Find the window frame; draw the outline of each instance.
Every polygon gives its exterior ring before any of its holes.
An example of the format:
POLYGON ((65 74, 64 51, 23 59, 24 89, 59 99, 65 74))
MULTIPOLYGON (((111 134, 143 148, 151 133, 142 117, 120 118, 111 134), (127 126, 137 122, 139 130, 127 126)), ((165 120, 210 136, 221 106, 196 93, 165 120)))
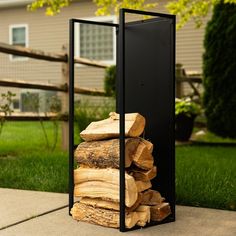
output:
MULTIPOLYGON (((9 25, 9 44, 14 46, 13 43, 13 29, 18 28, 20 28, 24 27, 25 29, 25 47, 29 47, 29 33, 28 24, 13 24, 9 25)), ((9 56, 10 61, 28 61, 29 59, 28 57, 18 56, 14 58, 12 54, 10 55, 9 56)))
MULTIPOLYGON (((92 17, 80 18, 83 20, 94 21, 103 22, 107 22, 109 21, 113 23, 117 23, 117 17, 114 15, 110 15, 112 16, 102 16, 92 17)), ((105 64, 112 65, 116 64, 116 28, 114 27, 112 27, 113 33, 113 59, 111 60, 95 60, 105 64)), ((80 57, 80 45, 79 41, 80 37, 80 25, 81 24, 77 23, 75 25, 75 47, 74 45, 75 51, 75 57, 80 57)), ((76 66, 80 67, 84 67, 84 65, 80 64, 76 64, 76 66)))

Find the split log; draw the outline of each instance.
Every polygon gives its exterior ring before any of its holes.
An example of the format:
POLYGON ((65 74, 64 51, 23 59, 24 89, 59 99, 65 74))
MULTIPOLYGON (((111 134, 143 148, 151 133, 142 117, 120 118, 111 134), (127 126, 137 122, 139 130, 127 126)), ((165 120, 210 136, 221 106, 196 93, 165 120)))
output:
POLYGON ((136 210, 136 209, 140 204, 142 200, 142 194, 140 193, 138 193, 138 197, 136 201, 133 206, 129 207, 126 207, 127 212, 131 212, 136 210))
POLYGON ((154 161, 154 159, 152 155, 148 149, 147 145, 143 142, 140 142, 135 153, 133 157, 133 163, 138 167, 145 170, 148 170, 152 169, 154 161))
POLYGON ((145 227, 143 226, 147 225, 145 224, 150 222, 151 215, 150 210, 150 206, 140 205, 136 210, 136 211, 138 215, 139 221, 137 223, 138 226, 145 227))
POLYGON ((135 180, 147 181, 152 179, 156 177, 157 173, 157 167, 155 166, 153 166, 153 168, 149 170, 144 170, 137 168, 131 168, 128 172, 129 175, 133 176, 135 180))
MULTIPOLYGON (((81 203, 75 203, 72 209, 71 208, 71 212, 73 219, 100 225, 108 227, 118 228, 119 226, 119 211, 109 210, 101 208, 97 208, 81 203)), ((125 216, 125 225, 127 228, 131 228, 135 226, 137 224, 141 226, 144 226, 148 220, 150 216, 150 209, 149 209, 145 207, 141 207, 138 212, 127 212, 125 216)))
POLYGON ((143 142, 146 146, 147 147, 149 152, 152 153, 153 151, 153 144, 149 141, 142 138, 140 138, 141 142, 143 142))
POLYGON ((142 193, 142 197, 141 204, 144 205, 148 205, 152 206, 155 205, 159 205, 166 199, 164 198, 163 198, 159 192, 154 190, 148 189, 148 190, 142 193))
POLYGON ((81 203, 97 208, 102 208, 106 209, 119 211, 119 203, 117 202, 105 200, 98 198, 82 197, 80 201, 80 203, 81 203))
MULTIPOLYGON (((119 127, 119 115, 114 112, 111 112, 109 118, 104 120, 93 122, 83 131, 80 134, 81 138, 87 141, 101 140, 106 139, 119 137, 120 132, 119 127)), ((145 125, 145 118, 141 115, 137 113, 127 113, 129 114, 125 114, 125 136, 128 137, 137 137, 141 135, 143 133, 145 125)))
POLYGON ((165 202, 155 206, 151 206, 150 211, 151 209, 151 220, 154 221, 161 221, 171 214, 170 204, 165 202))
MULTIPOLYGON (((114 201, 119 201, 119 169, 101 169, 83 168, 79 168, 74 171, 74 181, 75 185, 74 194, 77 197, 86 197, 97 198, 99 197, 105 199, 110 199, 114 201)), ((138 196, 138 192, 134 178, 126 173, 125 176, 125 197, 126 195, 125 203, 127 207, 133 206, 137 200, 138 196)))
MULTIPOLYGON (((99 198, 95 198, 83 197, 82 199, 81 197, 80 203, 81 203, 95 207, 104 208, 106 209, 119 211, 120 209, 119 203, 117 202, 105 200, 99 198)), ((138 197, 138 198, 134 205, 131 207, 126 207, 126 211, 129 212, 135 211, 136 208, 139 207, 140 203, 142 200, 142 196, 139 192, 138 197)))
MULTIPOLYGON (((119 168, 120 155, 119 146, 119 139, 110 139, 112 140, 95 141, 87 142, 83 142, 79 145, 78 146, 74 154, 75 158, 79 164, 87 165, 89 167, 107 168, 108 167, 115 168, 119 168)), ((125 140, 125 167, 129 167, 131 165, 134 153, 135 153, 139 143, 140 143, 140 139, 138 138, 128 138, 126 139, 125 140)))
MULTIPOLYGON (((94 224, 96 224, 108 227, 118 228, 119 226, 119 212, 117 211, 109 210, 101 208, 96 208, 80 203, 75 203, 72 209, 71 208, 71 212, 73 219, 81 221, 88 222, 94 224)), ((132 228, 136 224, 138 220, 138 215, 134 212, 130 212, 132 213, 126 213, 126 219, 125 224, 127 228, 132 228)))
POLYGON ((152 185, 150 181, 151 180, 147 181, 135 181, 137 187, 137 191, 140 192, 142 192, 152 187, 152 185))

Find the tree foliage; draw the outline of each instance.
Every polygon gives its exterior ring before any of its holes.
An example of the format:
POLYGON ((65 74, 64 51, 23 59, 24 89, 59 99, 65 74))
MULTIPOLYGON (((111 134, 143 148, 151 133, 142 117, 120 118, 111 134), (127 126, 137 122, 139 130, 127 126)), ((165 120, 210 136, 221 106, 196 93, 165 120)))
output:
POLYGON ((8 115, 12 115, 10 114, 14 111, 11 108, 11 106, 13 102, 13 98, 15 95, 15 94, 9 91, 6 93, 4 93, 0 95, 0 115, 1 113, 0 118, 0 135, 1 135, 3 128, 4 125, 6 120, 5 121, 5 117, 8 115), (1 115, 4 114, 4 116, 1 115))
POLYGON ((110 15, 114 10, 115 14, 118 14, 120 8, 126 8, 140 10, 147 10, 155 7, 156 5, 157 7, 157 2, 155 3, 146 3, 146 0, 122 0, 124 1, 116 0, 94 0, 94 2, 97 6, 98 8, 96 12, 97 15, 110 15))
POLYGON ((236 5, 232 4, 226 4, 222 2, 216 5, 214 9, 212 18, 207 25, 204 43, 205 51, 203 58, 203 62, 204 88, 205 88, 204 99, 205 112, 207 119, 207 125, 209 130, 221 136, 226 137, 236 138, 236 63, 236 5))
MULTIPOLYGON (((178 25, 177 23, 177 28, 181 28, 182 27, 191 19, 193 19, 197 27, 201 26, 203 22, 203 18, 208 14, 210 10, 212 10, 214 6, 221 2, 221 0, 177 0, 173 1, 170 1, 166 6, 168 10, 171 14, 177 15, 179 18, 178 25)), ((228 3, 232 3, 236 4, 236 0, 223 0, 223 3, 227 4, 228 3)))
POLYGON ((55 15, 56 14, 60 13, 61 9, 69 5, 69 3, 73 0, 36 0, 27 6, 27 9, 31 11, 34 11, 38 9, 39 8, 41 8, 45 7, 46 8, 45 13, 46 15, 51 16, 55 15))
POLYGON ((112 96, 115 97, 116 93, 116 67, 117 66, 113 65, 109 67, 108 67, 105 72, 104 91, 105 89, 105 91, 108 96, 112 96))
MULTIPOLYGON (((201 26, 203 22, 203 18, 211 11, 216 4, 220 3, 221 0, 170 0, 166 5, 167 10, 172 14, 177 15, 179 20, 176 28, 181 28, 191 19, 193 19, 197 27, 201 26)), ((126 8, 142 10, 146 10, 151 9, 158 5, 158 0, 156 2, 148 3, 148 0, 93 0, 97 7, 96 15, 109 15, 113 13, 118 14, 119 8, 126 8)), ((39 8, 46 8, 45 14, 52 16, 56 14, 60 13, 61 9, 69 5, 73 0, 36 0, 28 6, 28 9, 33 11, 39 8)), ((236 4, 236 0, 223 0, 224 4, 231 3, 236 4)))
MULTIPOLYGON (((113 11, 117 15, 120 8, 126 8, 142 10, 147 10, 157 6, 157 3, 146 3, 146 0, 121 0, 123 1, 117 0, 93 0, 97 7, 96 15, 110 15, 113 11)), ((68 6, 72 0, 37 0, 27 6, 28 10, 34 11, 40 8, 46 7, 46 9, 45 14, 51 16, 60 13, 61 9, 64 7, 68 6)))

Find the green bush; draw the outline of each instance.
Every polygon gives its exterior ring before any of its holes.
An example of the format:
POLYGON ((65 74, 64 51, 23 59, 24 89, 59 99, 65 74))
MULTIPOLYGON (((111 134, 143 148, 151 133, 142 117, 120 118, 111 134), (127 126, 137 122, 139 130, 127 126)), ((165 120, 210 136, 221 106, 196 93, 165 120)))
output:
POLYGON ((109 113, 116 110, 115 109, 114 100, 112 99, 113 100, 106 101, 102 103, 100 104, 102 105, 92 106, 92 104, 88 101, 82 102, 76 105, 75 110, 75 125, 77 128, 78 133, 79 133, 85 129, 91 122, 101 120, 109 117, 109 113))
POLYGON ((190 98, 182 99, 175 98, 175 114, 176 116, 181 114, 185 115, 189 117, 195 116, 199 114, 200 114, 200 109, 199 105, 192 101, 191 100, 190 98))
POLYGON ((114 65, 109 67, 108 67, 105 72, 104 91, 105 89, 105 91, 108 96, 113 96, 113 98, 116 94, 116 66, 114 65))
POLYGON ((207 125, 208 129, 219 136, 226 137, 236 138, 236 4, 226 4, 222 2, 214 7, 213 15, 206 28, 205 40, 204 41, 205 52, 203 56, 203 64, 204 86, 205 90, 203 102, 207 119, 207 125))

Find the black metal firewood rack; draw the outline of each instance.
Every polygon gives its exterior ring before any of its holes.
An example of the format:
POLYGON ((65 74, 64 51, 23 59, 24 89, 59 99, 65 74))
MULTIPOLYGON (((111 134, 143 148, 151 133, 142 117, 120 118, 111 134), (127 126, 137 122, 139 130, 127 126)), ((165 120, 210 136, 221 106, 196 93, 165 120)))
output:
MULTIPOLYGON (((116 109, 120 116, 120 204, 120 231, 124 232, 130 230, 125 227, 125 113, 137 112, 146 117, 145 138, 151 141, 154 145, 153 155, 155 159, 154 163, 158 169, 157 177, 152 180, 152 189, 158 190, 170 205, 172 213, 167 218, 160 222, 151 222, 144 227, 175 221, 175 140, 174 135, 175 119, 175 16, 173 15, 135 10, 127 9, 121 9, 119 15, 119 24, 72 19, 70 21, 70 49, 69 60, 70 70, 69 93, 69 212, 73 206, 74 202, 73 192, 74 190, 74 179, 73 175, 74 165, 74 48, 75 24, 91 24, 111 27, 115 27, 117 39, 117 98, 116 109), (126 22, 126 14, 148 16, 152 17, 150 19, 128 22, 126 22)), ((131 230, 141 228, 135 227, 131 230)))

